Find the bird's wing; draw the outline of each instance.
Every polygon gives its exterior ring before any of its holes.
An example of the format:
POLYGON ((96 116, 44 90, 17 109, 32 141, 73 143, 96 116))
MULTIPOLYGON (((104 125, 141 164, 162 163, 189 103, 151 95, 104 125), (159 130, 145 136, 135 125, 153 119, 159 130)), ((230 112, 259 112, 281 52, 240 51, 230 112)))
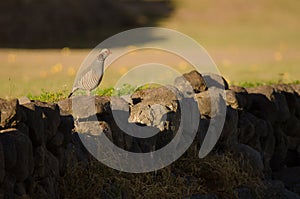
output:
POLYGON ((99 84, 102 77, 101 74, 98 73, 94 70, 92 69, 89 71, 79 80, 78 87, 87 90, 91 90, 96 88, 99 84))
POLYGON ((102 71, 103 63, 100 63, 99 62, 96 58, 89 66, 85 67, 81 67, 79 71, 77 73, 74 83, 73 88, 78 86, 79 81, 91 71, 94 71, 92 72, 99 75, 97 76, 102 76, 102 71), (100 64, 100 66, 98 65, 100 64))

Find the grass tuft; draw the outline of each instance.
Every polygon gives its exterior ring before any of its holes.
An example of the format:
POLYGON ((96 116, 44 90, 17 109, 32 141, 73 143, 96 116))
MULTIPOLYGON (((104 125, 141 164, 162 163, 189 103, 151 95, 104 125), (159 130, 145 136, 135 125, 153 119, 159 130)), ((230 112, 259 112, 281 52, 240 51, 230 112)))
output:
POLYGON ((40 95, 36 95, 28 94, 27 97, 31 100, 35 100, 47 102, 57 102, 64 99, 68 96, 68 92, 67 90, 63 90, 55 92, 50 92, 43 89, 42 88, 42 93, 40 95))

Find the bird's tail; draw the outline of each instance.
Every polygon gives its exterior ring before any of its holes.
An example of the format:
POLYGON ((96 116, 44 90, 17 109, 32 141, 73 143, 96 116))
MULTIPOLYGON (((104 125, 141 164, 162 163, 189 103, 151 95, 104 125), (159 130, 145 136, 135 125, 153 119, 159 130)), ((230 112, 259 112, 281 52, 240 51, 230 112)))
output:
POLYGON ((78 88, 73 88, 73 89, 69 95, 68 96, 69 99, 77 89, 78 91, 78 88))
POLYGON ((72 92, 71 92, 68 96, 69 99, 72 95, 74 93, 72 92))

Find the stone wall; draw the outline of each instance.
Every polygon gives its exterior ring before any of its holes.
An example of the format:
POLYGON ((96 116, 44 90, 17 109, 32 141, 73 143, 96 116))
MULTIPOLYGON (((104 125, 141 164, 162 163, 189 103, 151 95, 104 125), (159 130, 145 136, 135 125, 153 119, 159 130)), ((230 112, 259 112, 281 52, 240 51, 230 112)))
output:
MULTIPOLYGON (((78 137, 79 130, 74 127, 74 120, 72 116, 72 99, 61 100, 58 104, 46 102, 22 100, 0 100, 0 198, 60 198, 59 181, 68 167, 82 161, 87 161, 89 155, 82 145, 78 137)), ((295 198, 300 191, 300 85, 284 85, 260 86, 255 88, 229 87, 225 81, 227 113, 224 128, 220 138, 213 151, 229 151, 247 156, 253 167, 258 171, 264 173, 266 179, 284 184, 281 189, 295 198)), ((130 151, 139 152, 148 152, 162 147, 174 137, 180 121, 180 111, 179 100, 183 100, 184 96, 180 99, 169 89, 162 87, 138 91, 125 99, 117 97, 95 97, 96 114, 100 127, 110 140, 120 147, 130 151), (119 128, 112 115, 111 101, 114 101, 115 109, 126 112, 126 106, 130 109, 126 122, 141 125, 151 126, 161 131, 152 139, 141 139, 130 137, 119 128)), ((209 91, 204 82, 204 77, 194 71, 183 76, 190 82, 196 94, 189 97, 196 99, 201 116, 201 120, 195 142, 201 144, 209 122, 214 116, 210 108, 210 98, 209 91)), ((178 87, 173 89, 179 91, 185 82, 180 78, 175 81, 178 87)), ((91 115, 86 115, 87 119, 91 115)))
POLYGON ((17 99, 7 101, 1 99, 0 104, 1 119, 0 128, 0 181, 1 185, 0 192, 0 198, 12 198, 25 195, 32 196, 34 193, 41 196, 45 195, 49 198, 57 198, 59 194, 58 189, 58 184, 59 176, 63 174, 70 154, 68 147, 70 147, 73 125, 73 121, 71 117, 60 116, 59 108, 57 104, 40 102, 31 102, 20 105, 17 99))

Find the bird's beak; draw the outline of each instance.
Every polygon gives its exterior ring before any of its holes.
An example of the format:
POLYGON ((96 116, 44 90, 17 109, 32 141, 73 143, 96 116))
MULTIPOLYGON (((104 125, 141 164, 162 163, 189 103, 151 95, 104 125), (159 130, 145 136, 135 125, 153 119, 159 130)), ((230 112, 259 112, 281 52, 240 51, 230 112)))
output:
POLYGON ((113 54, 112 53, 109 49, 109 54, 113 54))

